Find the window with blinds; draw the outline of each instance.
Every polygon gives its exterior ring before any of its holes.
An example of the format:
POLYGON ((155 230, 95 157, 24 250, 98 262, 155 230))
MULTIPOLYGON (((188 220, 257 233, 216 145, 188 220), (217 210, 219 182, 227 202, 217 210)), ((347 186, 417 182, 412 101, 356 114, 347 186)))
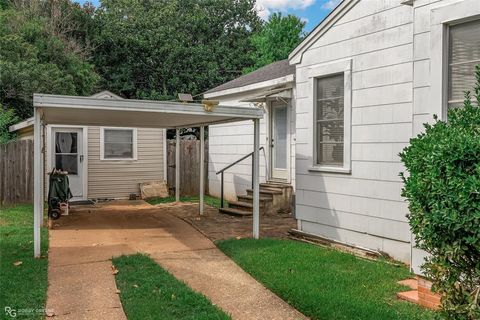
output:
POLYGON ((316 139, 316 164, 323 166, 343 166, 344 161, 344 74, 339 74, 316 79, 316 125, 315 129, 316 139))
POLYGON ((103 128, 103 159, 124 159, 122 160, 134 159, 135 150, 136 146, 135 147, 134 130, 132 129, 109 129, 103 128))
POLYGON ((480 20, 469 22, 451 26, 449 28, 449 50, 448 73, 448 108, 463 106, 464 91, 472 91, 475 83, 475 66, 480 64, 480 20))

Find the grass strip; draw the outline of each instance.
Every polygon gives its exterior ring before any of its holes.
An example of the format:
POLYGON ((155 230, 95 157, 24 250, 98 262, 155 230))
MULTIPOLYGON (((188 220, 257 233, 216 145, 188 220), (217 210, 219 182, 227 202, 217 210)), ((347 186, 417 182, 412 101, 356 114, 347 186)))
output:
POLYGON ((11 319, 14 314, 17 319, 43 319, 48 283, 48 261, 45 257, 48 249, 48 228, 41 228, 41 250, 42 258, 38 259, 33 258, 33 206, 29 204, 9 207, 0 207, 0 319, 11 319))
POLYGON ((120 291, 120 296, 123 308, 129 320, 162 319, 206 320, 207 319, 230 319, 230 317, 217 307, 212 304, 206 297, 194 291, 185 284, 177 279, 161 267, 154 261, 146 255, 136 254, 137 255, 123 256, 113 259, 113 263, 119 272, 116 276, 116 280, 117 286, 120 291))

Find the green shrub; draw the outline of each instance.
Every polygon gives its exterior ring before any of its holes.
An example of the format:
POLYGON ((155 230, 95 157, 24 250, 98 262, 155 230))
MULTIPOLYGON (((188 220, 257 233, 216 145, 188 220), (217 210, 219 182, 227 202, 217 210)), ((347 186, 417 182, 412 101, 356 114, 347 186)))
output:
POLYGON ((10 141, 15 138, 15 134, 9 132, 9 127, 19 121, 19 119, 15 114, 13 109, 4 109, 1 104, 0 107, 0 145, 8 143, 10 141))
POLYGON ((469 92, 465 93, 464 107, 448 110, 448 122, 435 119, 435 124, 425 124, 425 132, 412 139, 409 146, 404 149, 400 156, 409 174, 400 173, 405 185, 401 194, 408 200, 410 213, 408 217, 411 229, 416 239, 416 245, 430 254, 423 267, 426 276, 432 280, 434 290, 442 294, 442 314, 448 319, 480 319, 480 152, 480 108, 477 107, 480 103, 480 66, 476 66, 476 83, 474 95, 477 106, 473 103, 469 92))

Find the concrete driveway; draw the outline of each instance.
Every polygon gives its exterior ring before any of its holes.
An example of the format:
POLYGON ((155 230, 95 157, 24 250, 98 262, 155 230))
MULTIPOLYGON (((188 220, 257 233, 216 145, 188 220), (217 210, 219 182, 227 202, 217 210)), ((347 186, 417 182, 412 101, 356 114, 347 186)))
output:
POLYGON ((117 292, 110 259, 115 256, 140 252, 148 254, 177 278, 184 281, 195 290, 202 293, 235 319, 306 319, 305 317, 256 281, 216 248, 214 244, 188 224, 174 215, 175 210, 182 210, 182 205, 166 205, 153 207, 142 201, 109 202, 101 205, 76 207, 71 210, 71 214, 56 221, 54 229, 50 231, 49 266, 49 284, 47 302, 47 309, 54 311, 56 317, 63 319, 126 319, 117 292))

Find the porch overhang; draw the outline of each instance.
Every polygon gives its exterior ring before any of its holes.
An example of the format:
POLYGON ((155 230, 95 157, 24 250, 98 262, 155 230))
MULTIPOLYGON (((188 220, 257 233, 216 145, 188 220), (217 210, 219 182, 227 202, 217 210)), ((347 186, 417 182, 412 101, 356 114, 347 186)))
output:
MULTIPOLYGON (((33 122, 34 128, 34 257, 40 257, 40 233, 43 222, 44 202, 44 152, 43 148, 45 135, 43 131, 44 125, 62 125, 149 128, 176 129, 177 145, 181 144, 179 128, 201 127, 201 145, 204 149, 204 126, 246 120, 253 120, 254 128, 254 139, 253 202, 253 238, 259 238, 259 160, 260 120, 264 114, 264 109, 253 107, 215 106, 207 101, 206 104, 143 100, 131 100, 103 94, 88 97, 38 94, 34 94, 33 100, 34 112, 33 122)), ((176 164, 175 199, 180 200, 180 148, 176 148, 176 164)), ((200 181, 200 198, 199 213, 203 214, 203 181, 200 181)), ((204 177, 204 166, 200 165, 200 177, 204 177)), ((202 157, 200 163, 204 162, 202 157)))
POLYGON ((265 102, 272 99, 275 100, 288 100, 292 99, 292 89, 288 87, 282 87, 280 88, 273 88, 267 89, 263 91, 260 93, 256 93, 256 94, 240 100, 242 102, 253 102, 251 103, 260 102, 265 102))
POLYGON ((99 126, 165 128, 169 129, 178 128, 194 127, 252 119, 263 119, 264 110, 257 108, 249 108, 217 105, 212 111, 207 111, 203 104, 145 100, 115 99, 109 99, 90 97, 70 96, 39 94, 34 94, 33 102, 34 108, 40 110, 43 124, 99 126))

